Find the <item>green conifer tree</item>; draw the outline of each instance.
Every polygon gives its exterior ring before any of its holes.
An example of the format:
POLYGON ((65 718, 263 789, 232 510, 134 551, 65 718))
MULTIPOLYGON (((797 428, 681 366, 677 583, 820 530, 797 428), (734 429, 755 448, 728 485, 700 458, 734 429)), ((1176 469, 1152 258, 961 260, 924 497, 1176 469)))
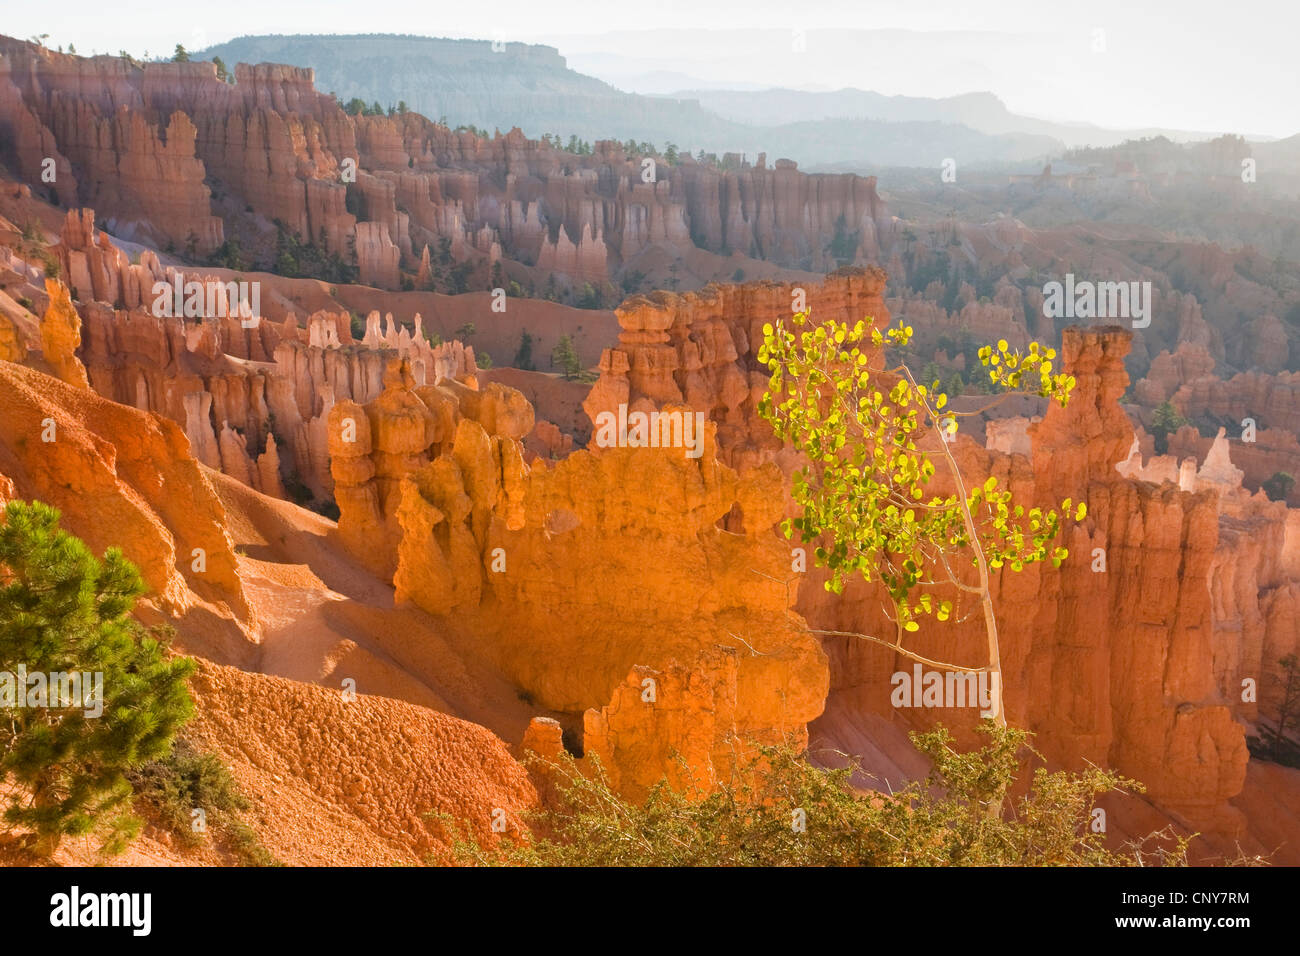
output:
POLYGON ((553 349, 551 356, 552 365, 560 369, 565 380, 571 381, 577 379, 581 370, 581 361, 574 346, 571 336, 564 334, 553 349))
MULTIPOLYGON (((7 680, 16 705, 6 709, 0 722, 0 784, 6 784, 4 822, 28 832, 28 846, 40 855, 52 854, 63 837, 107 830, 103 845, 108 853, 122 850, 141 825, 128 811, 132 791, 124 772, 167 753, 175 732, 191 717, 194 708, 185 682, 196 666, 189 658, 166 656, 159 641, 129 616, 145 587, 137 569, 112 547, 100 561, 81 540, 59 529, 59 511, 43 503, 14 501, 6 507, 0 542, 0 680, 7 680), (14 682, 21 664, 29 674, 86 673, 102 676, 102 706, 87 706, 84 695, 77 706, 33 706, 26 687, 14 682)), ((68 703, 51 697, 46 704, 68 703)))
POLYGON ((531 371, 535 369, 532 356, 533 338, 527 330, 522 330, 520 344, 513 362, 515 368, 531 371))

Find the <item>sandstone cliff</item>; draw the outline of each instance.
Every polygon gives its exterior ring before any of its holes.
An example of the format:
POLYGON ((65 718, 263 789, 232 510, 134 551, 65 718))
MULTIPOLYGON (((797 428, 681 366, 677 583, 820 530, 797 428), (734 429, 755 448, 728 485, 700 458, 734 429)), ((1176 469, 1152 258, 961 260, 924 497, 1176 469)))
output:
POLYGON ((634 411, 681 403, 705 415, 716 424, 720 458, 736 469, 779 458, 783 449, 757 415, 757 404, 767 386, 768 375, 755 358, 765 324, 796 311, 810 311, 814 321, 872 318, 883 328, 891 318, 882 296, 887 276, 877 268, 840 269, 820 283, 801 285, 770 282, 706 287, 698 292, 681 294, 659 292, 626 300, 615 313, 620 326, 619 345, 605 350, 600 361, 600 376, 583 405, 591 421, 602 412, 616 413, 620 404, 634 411))
POLYGON ((282 231, 359 270, 362 282, 387 288, 434 275, 424 249, 447 249, 440 270, 459 262, 483 275, 500 259, 511 263, 510 275, 540 288, 554 275, 564 289, 603 283, 618 274, 654 275, 684 262, 689 275, 729 276, 739 265, 753 272, 756 260, 799 271, 833 269, 832 244, 841 261, 881 261, 894 240, 894 224, 870 177, 804 174, 789 161, 717 164, 627 154, 617 142, 599 142, 589 155, 569 154, 548 141, 529 140, 517 129, 491 139, 447 128, 414 113, 353 117, 313 86, 312 70, 269 64, 235 66, 233 85, 220 81, 211 62, 153 63, 138 66, 113 56, 80 58, 0 37, 5 63, 0 78, 0 129, 11 131, 15 166, 26 181, 42 188, 41 160, 54 157, 58 172, 53 188, 61 205, 94 206, 116 235, 203 257, 233 238, 265 265, 274 263, 282 231))
MULTIPOLYGON (((1174 352, 1163 352, 1153 361, 1149 374, 1134 385, 1134 396, 1148 409, 1168 400, 1174 409, 1197 427, 1182 427, 1169 438, 1168 453, 1180 459, 1191 455, 1201 461, 1210 451, 1213 428, 1222 426, 1232 439, 1232 461, 1243 470, 1245 486, 1257 490, 1277 472, 1300 475, 1300 373, 1251 370, 1224 380, 1215 374, 1215 361, 1203 346, 1182 342, 1174 352)), ((1293 506, 1300 505, 1300 487, 1292 487, 1288 500, 1293 506)), ((1274 355, 1285 355, 1285 339, 1273 348, 1274 355)), ((1149 427, 1152 419, 1148 411, 1143 418, 1149 427)))
POLYGON ((108 401, 83 388, 72 386, 20 366, 0 361, 0 475, 5 476, 5 498, 40 499, 62 510, 64 527, 87 542, 96 553, 115 545, 139 567, 158 609, 175 618, 213 614, 228 622, 225 639, 237 645, 248 638, 253 626, 221 505, 189 450, 182 430, 170 421, 108 401))
MULTIPOLYGON (((1267 673, 1265 699, 1277 696, 1276 656, 1297 643, 1293 625, 1282 618, 1294 597, 1284 569, 1295 562, 1281 525, 1248 546, 1237 528, 1242 519, 1268 528, 1264 513, 1244 519, 1220 499, 1230 492, 1234 471, 1207 454, 1198 492, 1126 477, 1116 470, 1135 442, 1133 427, 1118 402, 1129 381, 1124 366, 1130 332, 1067 329, 1061 354, 1079 384, 1067 409, 1053 408, 1037 424, 1006 422, 990 442, 1012 451, 986 451, 959 434, 957 453, 968 482, 994 474, 1027 503, 1048 505, 1068 496, 1089 503, 1089 516, 1065 541, 1072 555, 1059 572, 1039 566, 995 576, 1009 721, 1034 730, 1048 759, 1072 766, 1089 759, 1143 779, 1159 806, 1219 832, 1237 832, 1242 824, 1228 802, 1244 785, 1247 760, 1240 679, 1267 673), (1105 555, 1105 571, 1093 571, 1099 548, 1105 555)), ((744 470, 760 460, 792 465, 751 410, 765 378, 755 366, 755 326, 789 310, 789 291, 772 292, 761 316, 742 306, 717 307, 723 295, 735 302, 768 292, 750 290, 633 300, 620 309, 621 342, 602 359, 602 376, 588 399, 588 415, 619 405, 658 407, 683 398, 718 421, 720 456, 744 470)), ((823 742, 849 749, 868 714, 923 723, 934 716, 898 713, 889 704, 889 676, 902 665, 888 651, 849 638, 827 638, 833 685, 828 708, 857 715, 823 742)), ((810 571, 794 605, 813 628, 871 633, 887 630, 875 596, 859 586, 834 599, 820 588, 822 574, 810 571)), ((933 659, 982 662, 984 631, 970 624, 926 627, 915 649, 933 659)), ((832 276, 821 290, 807 290, 815 319, 889 315, 866 299, 844 299, 844 278, 832 276)))
POLYGON ((418 387, 405 363, 393 362, 386 374, 386 390, 365 406, 340 401, 330 413, 330 439, 340 535, 354 553, 394 580, 397 596, 476 634, 479 645, 539 705, 585 718, 588 740, 631 785, 645 785, 665 770, 656 758, 687 744, 680 734, 687 711, 710 711, 709 720, 686 720, 708 742, 685 749, 696 773, 708 777, 728 764, 734 739, 803 739, 805 724, 822 710, 827 684, 825 657, 788 609, 780 573, 788 558, 769 531, 782 510, 779 473, 770 465, 742 477, 716 460, 712 428, 706 424, 700 458, 687 457, 682 448, 601 448, 575 452, 559 462, 526 464, 520 440, 533 428, 533 410, 517 391, 494 383, 481 392, 454 381, 418 387), (677 674, 717 647, 734 649, 734 703, 714 714, 707 682, 666 677, 662 687, 632 701, 620 687, 633 667, 651 668, 637 682, 642 695, 650 673, 677 674), (743 529, 725 532, 720 522, 735 509, 745 516, 743 529))

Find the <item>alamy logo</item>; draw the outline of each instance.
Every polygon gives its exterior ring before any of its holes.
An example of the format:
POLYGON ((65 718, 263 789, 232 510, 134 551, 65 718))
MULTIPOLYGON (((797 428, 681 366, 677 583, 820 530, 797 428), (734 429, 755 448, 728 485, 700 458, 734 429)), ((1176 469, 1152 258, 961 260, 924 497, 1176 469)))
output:
POLYGON ((151 893, 81 893, 78 886, 73 885, 68 893, 56 893, 51 898, 50 925, 56 927, 131 927, 135 936, 148 936, 151 931, 151 893))
POLYGON ((24 664, 19 664, 14 672, 0 670, 0 708, 8 709, 21 708, 65 709, 80 708, 87 718, 99 718, 103 712, 103 672, 28 672, 24 664))
POLYGON ((1043 311, 1046 318, 1088 319, 1097 318, 1132 319, 1132 328, 1139 329, 1150 326, 1152 313, 1152 285, 1150 281, 1108 282, 1077 281, 1071 272, 1065 276, 1065 282, 1049 281, 1043 287, 1044 300, 1043 311))
POLYGON ((675 447, 686 448, 686 458, 700 458, 703 453, 703 433, 705 416, 703 412, 683 412, 679 410, 670 412, 655 411, 650 413, 635 411, 629 414, 626 404, 619 404, 617 414, 608 410, 596 415, 594 443, 599 447, 643 447, 660 448, 675 447))
POLYGON ((897 708, 907 707, 950 708, 979 707, 981 716, 990 717, 997 715, 1000 697, 1000 674, 987 671, 931 671, 924 674, 920 663, 915 663, 911 672, 903 671, 895 672, 891 678, 891 704, 897 708))
POLYGON ((174 272, 171 282, 163 281, 155 282, 152 288, 152 314, 156 317, 239 317, 243 328, 255 328, 260 320, 260 282, 237 281, 223 282, 217 279, 192 279, 186 282, 182 272, 174 272))

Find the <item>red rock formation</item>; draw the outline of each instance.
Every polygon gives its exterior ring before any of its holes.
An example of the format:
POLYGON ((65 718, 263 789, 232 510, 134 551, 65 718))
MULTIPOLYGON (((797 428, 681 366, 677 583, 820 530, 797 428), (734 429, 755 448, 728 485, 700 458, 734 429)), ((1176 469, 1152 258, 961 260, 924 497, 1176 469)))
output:
POLYGON ((23 334, 19 326, 6 315, 0 312, 0 361, 22 363, 26 357, 27 350, 23 334))
MULTIPOLYGON (((453 342, 430 347, 419 312, 402 328, 373 310, 367 318, 365 335, 353 342, 347 313, 323 309, 310 315, 301 328, 292 308, 304 300, 302 282, 208 268, 162 266, 151 252, 134 265, 94 223, 93 210, 69 210, 55 254, 77 292, 85 342, 79 351, 95 389, 118 402, 161 413, 184 427, 197 459, 271 495, 283 496, 286 484, 300 495, 302 486, 323 502, 331 493, 325 419, 336 398, 370 401, 382 391, 383 366, 395 353, 408 359, 417 385, 433 384, 445 378, 470 381, 479 375, 472 348, 453 342), (285 321, 231 317, 226 283, 239 280, 260 288, 263 312, 279 310, 285 321), (193 283, 204 293, 203 316, 186 319, 175 313, 174 288, 193 283), (162 315, 154 315, 154 283, 162 283, 162 315)), ((533 372, 529 394, 540 395, 564 427, 545 422, 538 433, 528 437, 528 457, 560 457, 573 447, 572 435, 585 436, 580 403, 586 387, 533 372)), ((586 322, 598 334, 602 316, 550 302, 511 301, 508 314, 518 324, 532 329, 539 353, 560 335, 586 322)), ((488 296, 479 294, 466 303, 440 296, 419 297, 438 312, 442 329, 450 334, 460 315, 490 312, 488 296), (458 314, 448 303, 465 308, 458 314)), ((20 346, 37 324, 15 301, 4 340, 13 358, 26 358, 20 346)), ((26 293, 48 303, 39 268, 10 254, 14 267, 22 270, 26 293)), ((485 328, 483 337, 492 343, 512 341, 507 330, 495 335, 485 328)), ((77 355, 69 326, 65 351, 77 355)))
POLYGON ((592 741, 633 785, 641 785, 665 771, 656 758, 684 748, 697 774, 712 775, 732 734, 758 740, 803 739, 805 723, 820 711, 827 691, 822 651, 786 610, 786 589, 778 579, 787 554, 768 533, 783 507, 774 466, 755 469, 745 479, 715 460, 711 428, 704 431, 701 457, 687 457, 683 449, 621 448, 579 451, 549 467, 544 459, 527 466, 520 441, 534 426, 532 409, 517 391, 495 384, 480 392, 450 380, 438 386, 416 387, 405 364, 388 368, 385 392, 365 406, 339 402, 330 414, 330 439, 340 535, 354 553, 394 580, 398 596, 476 635, 476 644, 542 706, 575 714, 594 707, 586 719, 592 741), (717 712, 716 697, 678 667, 717 646, 735 649, 734 709, 717 712), (663 697, 636 698, 654 713, 631 714, 619 686, 637 665, 652 671, 665 673, 663 697), (722 530, 719 522, 737 506, 746 518, 741 534, 722 530))
POLYGON ((15 61, 7 56, 0 60, 0 149, 12 162, 19 175, 29 183, 38 183, 64 206, 75 205, 77 195, 77 181, 68 158, 58 149, 53 132, 43 124, 37 113, 25 103, 18 82, 22 81, 22 66, 18 77, 14 77, 15 61), (54 182, 47 184, 46 171, 53 170, 54 182))
POLYGON ((56 279, 46 279, 46 289, 49 301, 40 325, 42 350, 45 360, 60 380, 81 388, 89 388, 86 371, 76 353, 81 344, 81 319, 71 301, 67 287, 56 279))
POLYGON ((610 703, 599 709, 589 709, 584 716, 584 758, 596 757, 609 776, 610 784, 629 799, 641 801, 652 787, 665 778, 674 789, 705 794, 736 765, 739 736, 735 716, 738 688, 738 649, 718 647, 702 654, 688 666, 671 659, 660 668, 633 666, 626 679, 615 688, 610 703))
MULTIPOLYGON (((1237 704, 1222 649, 1233 640, 1209 598, 1212 583, 1254 600, 1255 637, 1241 645, 1290 646, 1295 642, 1288 630, 1269 632, 1289 600, 1268 596, 1278 572, 1257 576, 1249 567, 1279 567, 1280 539, 1264 539, 1260 547, 1273 558, 1244 562, 1244 581, 1228 584, 1225 568, 1239 549, 1220 543, 1220 496, 1232 482, 1231 465, 1202 467, 1196 494, 1125 477, 1116 470, 1134 444, 1133 428, 1118 402, 1128 383, 1123 361, 1132 335, 1118 329, 1067 332, 1061 358, 1079 383, 1067 409, 1053 407, 1042 421, 1027 428, 1030 455, 982 450, 960 436, 956 448, 968 482, 994 473, 1025 502, 1048 506, 1068 496, 1089 503, 1089 517, 1066 538, 1072 556, 1058 572, 1038 566, 995 576, 1009 721, 1036 731, 1048 757, 1068 765, 1091 759, 1142 779, 1159 805, 1223 832, 1237 832, 1241 823, 1227 805, 1243 784, 1247 758, 1243 726, 1232 718, 1237 704), (1106 549, 1107 572, 1093 572, 1094 548, 1106 549)), ((715 305, 725 292, 629 301, 619 312, 622 342, 602 360, 602 378, 588 398, 588 414, 623 404, 655 407, 684 398, 720 422, 718 433, 724 461, 774 460, 790 466, 753 416, 746 392, 728 383, 754 373, 754 336, 742 334, 788 309, 788 293, 761 300, 765 316, 749 307, 764 291, 731 292, 727 308, 715 305), (720 349, 714 324, 729 330, 720 349)), ((827 640, 835 690, 859 712, 901 718, 889 705, 889 675, 900 666, 888 651, 848 639, 827 640)), ((811 573, 796 606, 815 628, 880 633, 887 629, 874 596, 858 586, 836 600, 817 587, 823 575, 811 573)), ((970 624, 923 628, 915 649, 935 659, 983 663, 984 629, 970 624)), ((855 320, 870 313, 859 303, 845 311, 842 302, 813 308, 813 316, 855 320)), ((1252 673, 1269 668, 1269 661, 1246 653, 1242 667, 1252 673)), ((808 296, 834 296, 837 278, 830 278, 826 290, 808 296)))
POLYGON ((593 236, 590 226, 584 226, 582 234, 576 243, 570 240, 564 229, 560 230, 557 241, 544 243, 537 259, 537 267, 544 272, 559 272, 576 280, 602 282, 609 274, 606 244, 597 236, 593 236))
POLYGON ((1171 398, 1184 383, 1212 376, 1216 362, 1204 346, 1182 342, 1174 353, 1163 351, 1153 359, 1145 378, 1134 384, 1134 395, 1143 406, 1153 407, 1171 398))
POLYGON ((142 253, 139 264, 132 264, 127 256, 115 246, 104 232, 94 230, 95 214, 93 209, 73 209, 68 211, 56 252, 61 268, 61 272, 82 302, 104 302, 127 309, 151 306, 154 298, 152 291, 154 282, 164 279, 165 274, 155 254, 149 251, 142 253))
MULTIPOLYGON (((7 63, 0 80, 0 129, 13 130, 15 164, 28 182, 39 183, 40 159, 52 156, 61 171, 56 185, 63 205, 94 205, 116 234, 206 255, 229 235, 249 241, 267 262, 276 239, 265 227, 267 220, 360 268, 363 283, 398 288, 403 266, 423 283, 432 275, 422 251, 446 239, 454 260, 489 266, 504 257, 539 287, 554 273, 563 284, 602 283, 633 264, 644 275, 699 252, 805 270, 832 268, 829 247, 856 261, 880 260, 893 240, 893 223, 870 177, 803 174, 788 160, 714 168, 684 157, 677 165, 658 161, 653 181, 644 182, 641 157, 626 155, 618 143, 600 142, 592 155, 571 155, 515 130, 490 140, 449 130, 411 112, 393 116, 347 116, 333 99, 313 89, 313 71, 269 64, 236 66, 233 86, 218 80, 212 63, 150 63, 141 68, 117 58, 67 56, 1 37, 7 63)), ((734 271, 737 263, 722 258, 705 272, 734 271)))
MULTIPOLYGON (((1154 360, 1147 377, 1135 384, 1134 393, 1140 403, 1149 407, 1168 400, 1178 412, 1191 421, 1225 423, 1233 445, 1232 461, 1245 472, 1245 486, 1256 490, 1277 472, 1300 473, 1300 373, 1269 374, 1258 371, 1240 373, 1225 381, 1214 375, 1214 363, 1203 347, 1182 344, 1174 354, 1163 353, 1154 360)), ((1213 440, 1200 434, 1197 429, 1185 427, 1169 438, 1169 452, 1179 458, 1191 456, 1203 461, 1213 440)), ((1293 489, 1289 501, 1300 506, 1300 488, 1293 489)))
MULTIPOLYGON (((182 425, 198 460, 268 494, 284 496, 286 479, 296 480, 320 500, 328 498, 331 489, 325 420, 336 398, 369 401, 381 392, 383 364, 395 353, 409 359, 419 385, 446 377, 472 377, 477 372, 472 351, 456 342, 430 347, 417 314, 412 330, 395 328, 390 314, 385 329, 377 311, 368 316, 366 338, 352 343, 347 314, 323 311, 310 315, 303 330, 292 316, 281 324, 238 316, 227 303, 229 274, 226 270, 162 267, 150 253, 133 266, 102 232, 93 231, 93 211, 69 211, 57 252, 83 299, 86 343, 82 351, 94 389, 116 401, 161 414, 182 425), (197 282, 221 308, 194 319, 174 314, 173 287, 197 282), (164 283, 165 309, 155 316, 153 282, 164 283)), ((66 317, 47 323, 56 353, 74 355, 80 341, 66 317)))
POLYGON ((757 419, 756 406, 766 387, 769 373, 758 365, 756 353, 764 324, 791 313, 793 305, 804 305, 817 322, 833 318, 851 323, 872 317, 880 327, 888 324, 891 316, 882 298, 886 277, 882 270, 849 268, 835 272, 822 283, 801 286, 773 283, 712 286, 693 294, 655 293, 626 300, 616 312, 621 329, 618 347, 606 349, 600 361, 600 376, 583 405, 591 420, 603 411, 616 412, 620 403, 630 410, 682 403, 705 414, 717 425, 722 459, 737 469, 774 458, 781 449, 766 425, 757 419))
MULTIPOLYGON (((1067 331, 1062 349, 1063 366, 1079 381, 1068 407, 1051 406, 1043 422, 1034 429, 1035 501, 1057 500, 1072 493, 1078 500, 1084 479, 1089 510, 1086 526, 1070 532, 1071 558, 1058 576, 1043 572, 1049 595, 1059 577, 1059 620, 1070 629, 1045 646, 1027 628, 1022 640, 1044 675, 1054 673, 1067 700, 1091 700, 1105 708, 1086 724, 1097 733, 1094 752, 1112 765, 1143 780, 1156 802, 1193 818, 1231 825, 1220 816, 1223 803, 1241 789, 1247 759, 1242 728, 1231 719, 1230 704, 1213 682, 1212 608, 1206 599, 1218 529, 1217 500, 1212 492, 1186 493, 1120 478, 1114 469, 1131 445, 1132 429, 1117 403, 1128 382, 1123 363, 1130 333, 1114 330, 1067 331), (1092 572, 1093 547, 1106 549, 1106 573, 1092 572), (1070 680, 1064 672, 1081 666, 1070 680)), ((1080 726, 1050 706, 1050 698, 1036 696, 1029 723, 1045 725, 1043 736, 1061 747, 1080 726)), ((1086 743, 1074 755, 1086 756, 1086 743)))
POLYGON ((193 90, 208 75, 215 86, 215 67, 201 63, 151 64, 140 70, 115 57, 82 58, 62 55, 3 37, 0 46, 9 61, 9 78, 22 97, 6 114, 11 122, 27 111, 41 124, 42 148, 57 147, 46 155, 66 157, 78 199, 94 206, 113 222, 116 233, 181 246, 192 243, 199 252, 210 252, 223 242, 222 221, 211 214, 209 189, 204 185, 205 167, 195 152, 196 127, 187 113, 149 97, 159 82, 193 90))
POLYGON ((389 233, 381 223, 363 222, 357 224, 355 234, 355 246, 362 284, 390 288, 396 287, 399 279, 400 250, 392 241, 389 233))
POLYGON ((113 403, 85 389, 73 387, 21 366, 0 362, 0 470, 10 487, 5 496, 42 500, 62 510, 64 527, 87 542, 97 554, 114 545, 139 567, 157 605, 177 618, 200 606, 216 610, 234 625, 233 633, 246 632, 251 624, 223 509, 202 471, 190 455, 183 432, 170 421, 113 403))

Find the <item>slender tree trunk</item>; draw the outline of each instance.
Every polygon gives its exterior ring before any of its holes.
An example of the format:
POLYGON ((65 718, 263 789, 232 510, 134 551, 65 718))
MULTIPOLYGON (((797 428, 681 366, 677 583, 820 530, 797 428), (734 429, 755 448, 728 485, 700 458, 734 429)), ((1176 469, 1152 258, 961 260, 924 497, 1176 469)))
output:
POLYGON ((995 713, 994 718, 999 727, 1006 727, 1002 690, 1003 684, 997 623, 992 601, 988 563, 979 539, 973 516, 969 507, 966 488, 958 466, 949 448, 949 443, 940 424, 931 414, 934 430, 938 436, 943 453, 952 474, 965 528, 975 554, 979 580, 981 605, 986 627, 988 661, 991 672, 997 675, 997 685, 994 700, 995 713))
MULTIPOLYGON (((965 528, 975 555, 979 578, 980 598, 985 623, 990 674, 996 676, 996 687, 993 694, 994 718, 995 723, 1000 729, 1007 726, 1003 701, 1003 684, 997 623, 992 601, 988 563, 978 536, 973 516, 970 510, 965 485, 958 466, 951 452, 947 438, 939 422, 932 413, 934 428, 940 440, 941 447, 953 477, 965 528)), ((990 800, 986 812, 990 819, 1000 819, 1006 788, 1000 788, 990 800)))
MULTIPOLYGON (((29 849, 34 853, 44 859, 51 857, 60 845, 63 834, 56 829, 48 832, 33 832, 27 842, 29 849)), ((54 806, 59 802, 54 790, 54 782, 40 777, 32 788, 32 805, 37 808, 46 808, 54 806)))

